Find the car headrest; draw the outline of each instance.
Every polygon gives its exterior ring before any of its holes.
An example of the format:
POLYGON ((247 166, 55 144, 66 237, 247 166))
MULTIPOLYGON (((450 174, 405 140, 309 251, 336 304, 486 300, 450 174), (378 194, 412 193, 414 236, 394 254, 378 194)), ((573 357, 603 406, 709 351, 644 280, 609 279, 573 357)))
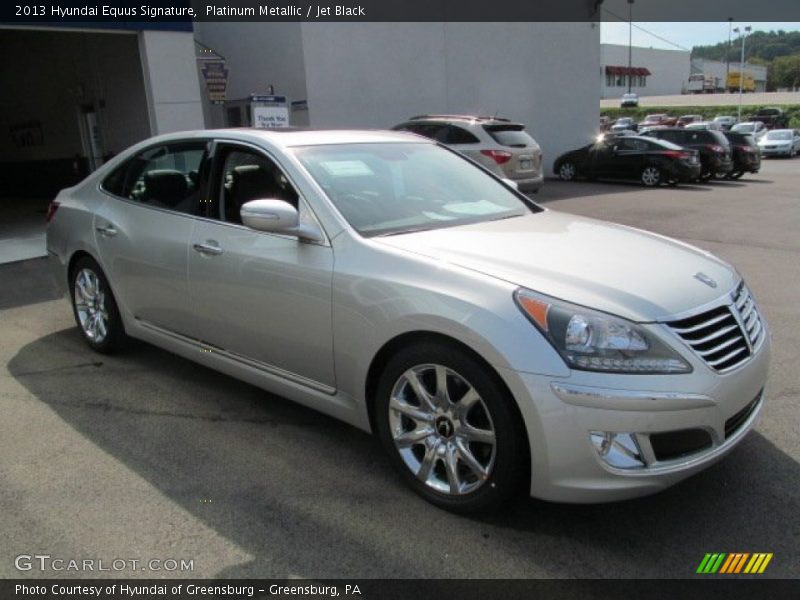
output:
POLYGON ((279 196, 280 190, 272 174, 263 167, 259 165, 242 165, 234 168, 232 174, 232 181, 231 190, 236 202, 240 206, 250 200, 268 198, 274 198, 279 196))
POLYGON ((182 173, 176 170, 164 169, 149 171, 144 177, 145 192, 147 201, 154 200, 166 206, 173 207, 185 199, 188 193, 188 186, 186 178, 182 173))

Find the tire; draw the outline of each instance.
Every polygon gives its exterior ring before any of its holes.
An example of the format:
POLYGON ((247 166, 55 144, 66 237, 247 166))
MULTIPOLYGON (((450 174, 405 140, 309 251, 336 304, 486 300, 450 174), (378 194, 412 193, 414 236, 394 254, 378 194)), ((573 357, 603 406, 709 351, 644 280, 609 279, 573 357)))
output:
POLYGON ((436 342, 427 342, 403 348, 389 361, 381 375, 374 401, 375 424, 380 441, 395 467, 414 491, 433 504, 447 510, 463 514, 490 511, 517 497, 529 479, 528 448, 521 419, 513 408, 512 400, 493 372, 475 357, 453 345, 436 342))
POLYGON ((566 181, 570 181, 574 180, 577 174, 577 169, 574 163, 570 161, 565 161, 559 166, 558 173, 561 180, 566 181))
POLYGON ((729 173, 728 176, 729 179, 737 179, 741 178, 744 174, 744 171, 735 171, 729 173))
POLYGON ((70 273, 70 296, 75 319, 83 338, 90 348, 100 353, 108 354, 122 349, 128 341, 115 299, 104 273, 95 260, 88 256, 84 256, 77 261, 70 273))
POLYGON ((700 175, 698 179, 698 181, 702 182, 706 182, 710 180, 713 176, 713 172, 708 171, 710 172, 705 172, 700 175))
POLYGON ((640 177, 641 184, 647 187, 656 187, 662 183, 663 177, 660 169, 652 164, 643 168, 640 177))

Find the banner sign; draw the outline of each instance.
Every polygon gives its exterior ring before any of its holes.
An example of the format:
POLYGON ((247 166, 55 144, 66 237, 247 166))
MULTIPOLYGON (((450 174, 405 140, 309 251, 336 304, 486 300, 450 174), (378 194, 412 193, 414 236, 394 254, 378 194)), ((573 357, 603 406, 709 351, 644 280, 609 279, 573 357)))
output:
POLYGON ((206 83, 209 100, 214 104, 224 104, 226 100, 226 95, 228 70, 224 59, 211 59, 201 58, 201 71, 206 83))
POLYGON ((289 127, 289 110, 287 96, 251 94, 250 98, 252 119, 251 120, 253 126, 257 128, 264 128, 285 127, 289 127))

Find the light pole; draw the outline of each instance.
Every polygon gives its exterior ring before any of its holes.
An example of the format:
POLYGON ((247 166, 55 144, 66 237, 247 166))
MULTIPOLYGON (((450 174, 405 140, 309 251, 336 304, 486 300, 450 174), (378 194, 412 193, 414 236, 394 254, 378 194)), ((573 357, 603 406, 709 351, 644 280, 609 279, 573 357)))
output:
POLYGON ((733 18, 729 16, 728 20, 729 26, 729 36, 727 49, 726 56, 726 70, 725 89, 728 85, 728 80, 730 69, 730 61, 731 39, 731 34, 732 30, 731 30, 733 18))
POLYGON ((629 41, 628 64, 628 72, 627 76, 628 82, 628 93, 631 93, 632 83, 632 6, 635 0, 627 0, 629 7, 629 41))
MULTIPOLYGON (((747 34, 753 29, 749 26, 747 26, 742 29, 740 37, 741 37, 741 54, 740 59, 739 82, 739 95, 738 102, 737 121, 741 121, 742 97, 744 76, 744 72, 745 42, 747 34)), ((736 27, 734 31, 740 34, 740 28, 736 27)))

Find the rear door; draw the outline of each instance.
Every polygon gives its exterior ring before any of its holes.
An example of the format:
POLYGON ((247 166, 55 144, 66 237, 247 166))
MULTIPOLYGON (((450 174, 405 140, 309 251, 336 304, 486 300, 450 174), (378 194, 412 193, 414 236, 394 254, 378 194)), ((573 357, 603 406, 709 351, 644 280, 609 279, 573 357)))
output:
POLYGON ((648 151, 649 147, 647 142, 634 138, 621 138, 618 143, 614 152, 612 164, 613 176, 623 178, 638 177, 644 165, 646 155, 648 151))
POLYGON ((101 189, 109 195, 95 216, 95 236, 100 260, 117 298, 136 319, 185 335, 192 329, 192 309, 187 286, 187 249, 195 219, 206 193, 208 140, 186 140, 155 145, 145 150, 116 169, 102 182, 101 189))

